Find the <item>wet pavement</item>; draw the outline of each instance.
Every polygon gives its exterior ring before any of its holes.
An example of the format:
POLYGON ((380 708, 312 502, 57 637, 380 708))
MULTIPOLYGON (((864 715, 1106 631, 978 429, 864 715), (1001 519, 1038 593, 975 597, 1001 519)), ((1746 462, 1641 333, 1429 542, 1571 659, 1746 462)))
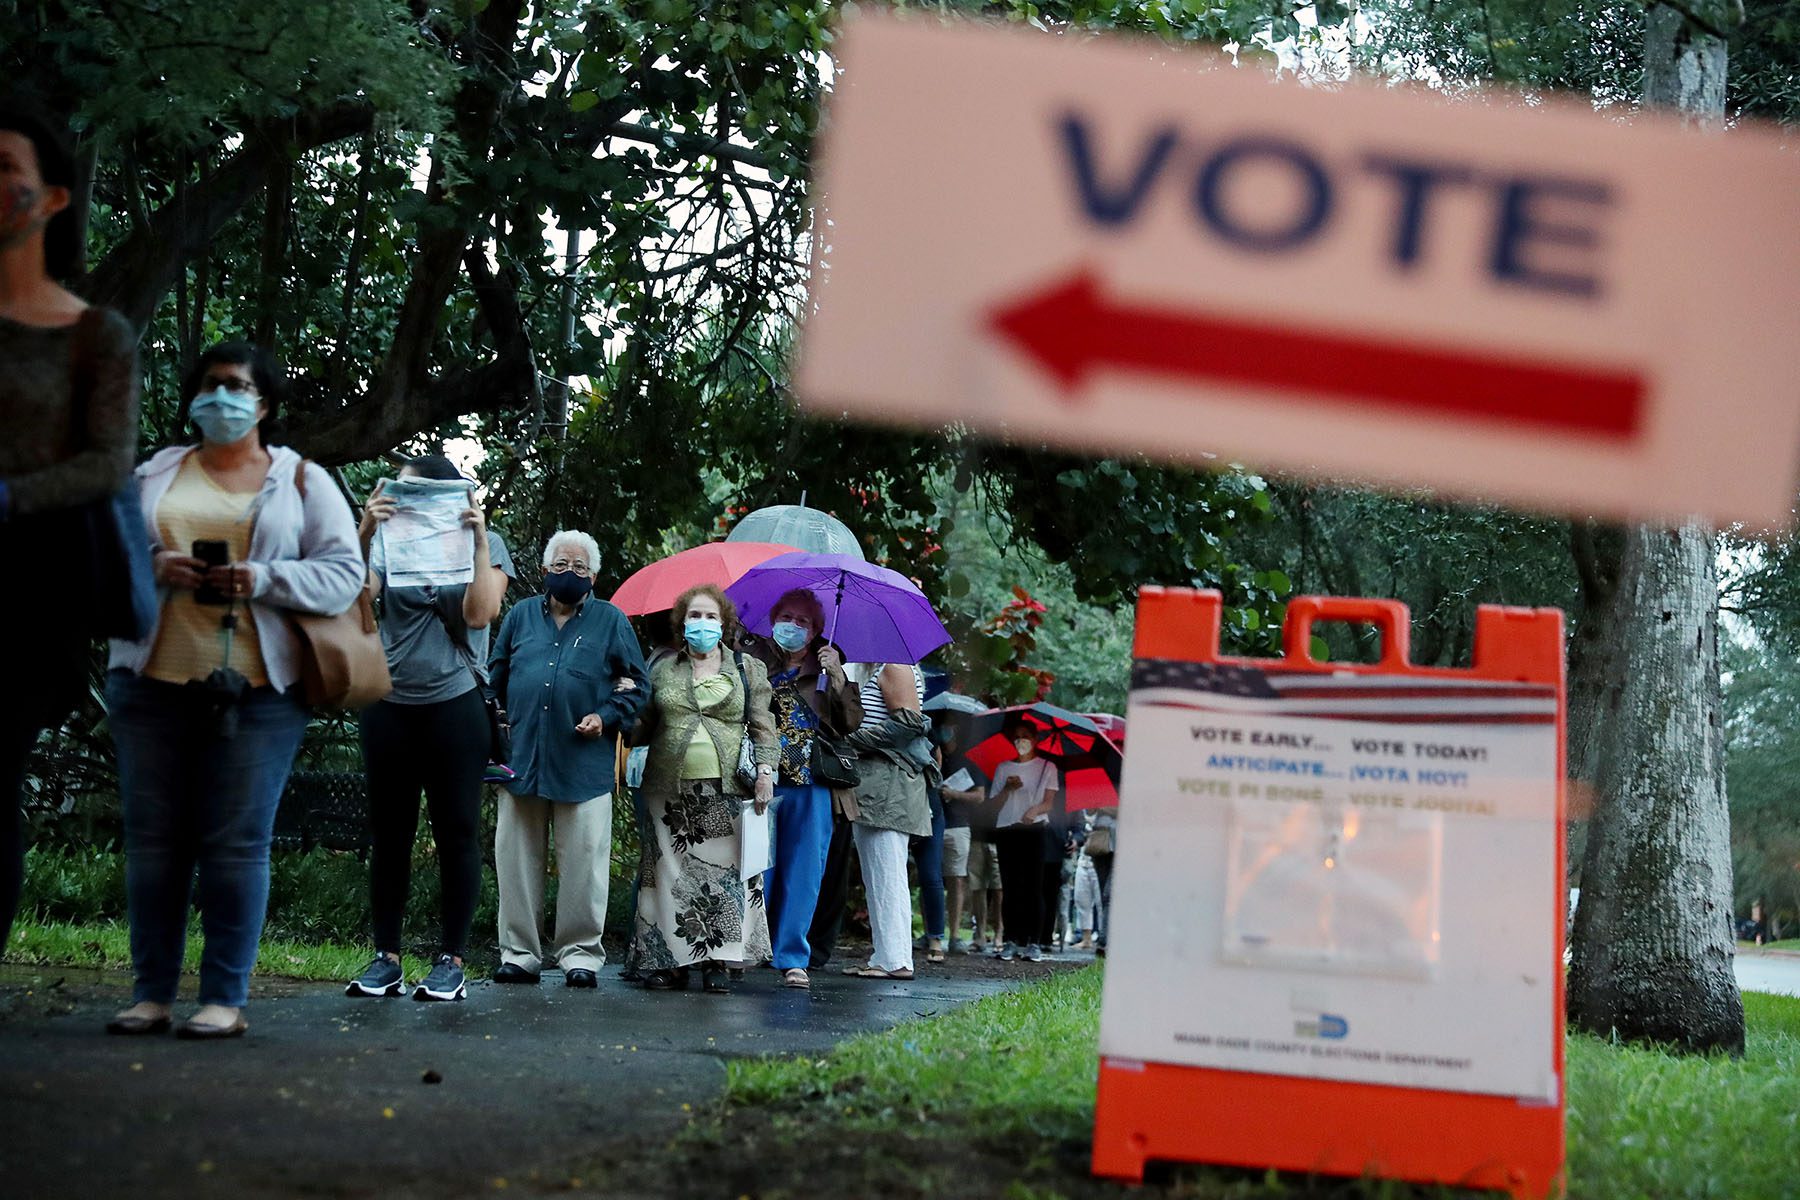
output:
POLYGON ((652 993, 624 982, 608 967, 595 990, 567 989, 553 970, 539 986, 475 984, 462 1004, 345 998, 341 986, 261 981, 247 1010, 251 1033, 241 1041, 221 1043, 103 1036, 100 1026, 126 999, 126 980, 91 972, 0 967, 0 1174, 6 1196, 373 1196, 489 1192, 515 1185, 568 1186, 585 1154, 617 1138, 665 1136, 723 1088, 727 1057, 823 1052, 855 1033, 938 1012, 1044 975, 1030 968, 1004 977, 957 962, 911 982, 864 981, 818 972, 811 992, 782 988, 774 971, 751 971, 730 996, 686 993, 652 993))

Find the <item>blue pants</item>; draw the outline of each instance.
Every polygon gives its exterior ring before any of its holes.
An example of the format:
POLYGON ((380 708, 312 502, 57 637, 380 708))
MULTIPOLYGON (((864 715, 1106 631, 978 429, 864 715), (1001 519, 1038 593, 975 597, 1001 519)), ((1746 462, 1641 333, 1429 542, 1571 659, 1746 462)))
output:
POLYGON ((168 1004, 175 1000, 184 953, 189 909, 197 875, 204 941, 198 997, 203 1004, 244 1006, 267 906, 271 839, 276 810, 310 714, 299 698, 266 687, 250 690, 237 705, 237 731, 225 738, 210 703, 194 689, 114 671, 107 680, 109 719, 118 754, 127 861, 126 883, 136 1000, 168 1004))
POLYGON ((808 933, 818 903, 832 834, 832 797, 829 789, 817 786, 777 786, 779 801, 774 810, 774 864, 763 876, 770 929, 773 965, 777 970, 808 969, 812 957, 808 933))
POLYGON ((947 913, 942 868, 942 852, 946 820, 941 798, 934 790, 931 795, 932 832, 929 838, 913 837, 910 844, 919 880, 920 907, 927 938, 942 939, 946 936, 947 913))

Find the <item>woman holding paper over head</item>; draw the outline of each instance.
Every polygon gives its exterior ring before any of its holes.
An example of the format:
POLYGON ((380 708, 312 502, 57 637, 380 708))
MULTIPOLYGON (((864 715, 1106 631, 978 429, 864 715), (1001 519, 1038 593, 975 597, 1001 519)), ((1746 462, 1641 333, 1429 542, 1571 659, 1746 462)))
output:
POLYGON ((457 1000, 465 994, 462 966, 480 893, 482 863, 480 805, 491 740, 484 694, 489 637, 514 568, 507 547, 473 502, 470 482, 441 454, 410 459, 395 481, 382 480, 365 506, 358 533, 380 606, 380 632, 394 686, 391 694, 362 712, 361 734, 370 800, 370 906, 375 956, 345 990, 351 996, 400 996, 406 989, 400 954, 421 791, 424 796, 440 873, 439 939, 432 968, 411 990, 418 1000, 457 1000), (444 560, 434 565, 407 558, 407 568, 432 582, 402 583, 391 573, 390 532, 448 518, 463 538, 439 538, 444 560))
POLYGON ((648 820, 641 850, 637 908, 629 966, 644 973, 646 988, 662 990, 686 987, 690 967, 701 965, 706 992, 729 992, 729 968, 762 957, 767 935, 760 867, 743 859, 746 823, 767 820, 780 753, 767 670, 755 656, 725 649, 737 640, 736 606, 713 584, 688 589, 670 611, 670 625, 680 649, 658 661, 651 678, 651 700, 642 734, 650 746, 641 790, 648 820))
POLYGON ((768 669, 780 749, 775 790, 780 801, 775 810, 775 859, 765 878, 774 968, 782 973, 784 987, 808 988, 811 953, 808 935, 824 876, 833 823, 831 786, 813 774, 819 735, 841 740, 861 724, 863 714, 856 687, 846 677, 841 654, 823 639, 825 621, 823 605, 813 591, 800 587, 780 596, 770 610, 771 637, 758 640, 756 652, 768 669))

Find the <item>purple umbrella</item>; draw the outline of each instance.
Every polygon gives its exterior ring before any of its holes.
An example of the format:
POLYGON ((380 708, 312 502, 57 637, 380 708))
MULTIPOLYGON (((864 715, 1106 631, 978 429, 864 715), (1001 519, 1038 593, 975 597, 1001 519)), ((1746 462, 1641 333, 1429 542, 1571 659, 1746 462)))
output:
POLYGON ((727 589, 747 628, 766 637, 771 633, 771 608, 782 595, 794 589, 809 589, 819 600, 825 611, 827 640, 838 646, 847 659, 860 662, 913 663, 952 640, 921 590, 908 579, 894 571, 845 555, 796 552, 773 557, 749 570, 727 589))

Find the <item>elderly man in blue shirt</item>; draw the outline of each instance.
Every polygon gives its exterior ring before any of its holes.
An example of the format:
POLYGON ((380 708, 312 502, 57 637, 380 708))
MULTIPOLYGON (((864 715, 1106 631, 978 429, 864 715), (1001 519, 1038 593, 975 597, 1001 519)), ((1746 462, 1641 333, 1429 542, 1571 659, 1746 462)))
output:
POLYGON ((569 987, 595 987, 604 956, 601 940, 609 890, 614 774, 618 737, 630 728, 647 697, 647 675, 637 639, 620 609, 591 595, 600 552, 592 536, 578 531, 557 531, 544 549, 545 594, 517 604, 504 618, 491 655, 490 679, 512 722, 511 770, 498 810, 496 841, 501 961, 496 982, 537 983, 545 958, 540 942, 548 835, 553 826, 559 888, 553 953, 569 987))

